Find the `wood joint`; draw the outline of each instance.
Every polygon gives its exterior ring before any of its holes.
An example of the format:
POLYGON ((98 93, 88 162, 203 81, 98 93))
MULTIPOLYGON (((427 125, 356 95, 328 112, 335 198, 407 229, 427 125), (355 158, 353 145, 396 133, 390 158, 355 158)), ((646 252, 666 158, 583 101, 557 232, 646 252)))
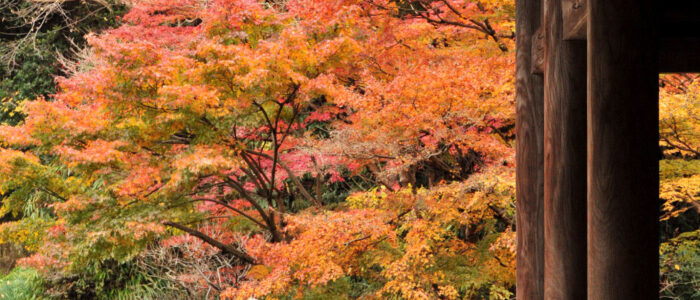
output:
POLYGON ((587 34, 587 23, 588 9, 587 0, 562 0, 563 31, 563 36, 564 40, 586 40, 587 34))

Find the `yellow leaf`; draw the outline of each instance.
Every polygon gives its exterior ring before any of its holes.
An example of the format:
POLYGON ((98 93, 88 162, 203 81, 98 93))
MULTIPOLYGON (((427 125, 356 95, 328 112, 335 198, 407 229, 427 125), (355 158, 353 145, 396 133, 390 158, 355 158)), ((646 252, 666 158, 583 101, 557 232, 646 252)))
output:
POLYGON ((252 267, 248 273, 247 276, 254 279, 259 280, 261 280, 265 278, 270 272, 270 268, 266 266, 262 265, 257 265, 253 267, 252 267))

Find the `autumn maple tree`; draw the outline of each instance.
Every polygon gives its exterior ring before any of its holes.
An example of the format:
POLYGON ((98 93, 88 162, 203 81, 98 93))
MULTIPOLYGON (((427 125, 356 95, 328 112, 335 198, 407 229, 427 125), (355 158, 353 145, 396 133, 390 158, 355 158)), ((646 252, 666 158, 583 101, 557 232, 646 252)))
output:
POLYGON ((700 234, 697 225, 700 218, 700 170, 698 130, 700 126, 700 102, 698 98, 700 78, 697 74, 663 74, 660 78, 660 96, 659 143, 663 158, 660 162, 660 185, 662 242, 660 248, 660 283, 663 297, 692 298, 698 289, 694 278, 698 278, 697 263, 700 259, 697 254, 700 246, 697 239, 700 234))
POLYGON ((697 160, 700 156, 700 140, 697 134, 700 130, 700 102, 698 98, 700 94, 700 80, 697 75, 689 74, 664 75, 661 80, 660 105, 660 145, 666 159, 661 162, 661 174, 660 197, 664 200, 662 220, 666 221, 672 218, 676 218, 687 211, 695 211, 700 213, 700 167, 697 160))
POLYGON ((396 295, 411 299, 489 297, 507 299, 514 284, 513 193, 512 181, 513 93, 512 72, 513 4, 507 1, 416 0, 260 1, 252 0, 182 1, 134 0, 120 27, 89 38, 91 55, 83 61, 80 73, 58 79, 59 91, 49 98, 22 103, 25 120, 18 126, 0 126, 0 183, 4 212, 23 217, 18 221, 0 225, 2 240, 20 242, 35 253, 21 263, 55 272, 75 272, 95 261, 137 259, 150 247, 190 247, 194 256, 214 251, 228 258, 225 267, 200 273, 199 286, 213 288, 224 297, 240 299, 294 293, 301 296, 349 280, 368 282, 367 295, 396 295), (327 196, 331 187, 343 185, 348 198, 340 200, 327 196))

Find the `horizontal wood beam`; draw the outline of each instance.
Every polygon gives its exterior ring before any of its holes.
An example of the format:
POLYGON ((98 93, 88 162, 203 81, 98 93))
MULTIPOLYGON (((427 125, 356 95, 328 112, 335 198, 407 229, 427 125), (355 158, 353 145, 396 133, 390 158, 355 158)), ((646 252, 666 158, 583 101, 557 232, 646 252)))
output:
MULTIPOLYGON (((656 7, 658 8, 659 34, 662 39, 667 38, 673 39, 678 38, 700 38, 700 5, 700 1, 694 0, 657 0, 656 7)), ((562 0, 563 27, 565 40, 585 40, 587 36, 587 28, 588 0, 562 0)))
POLYGON ((659 73, 681 73, 700 72, 700 38, 662 38, 659 47, 659 73))
POLYGON ((659 54, 659 70, 661 73, 684 72, 700 72, 700 29, 700 1, 696 0, 669 0, 665 1, 661 1, 659 5, 660 14, 659 35, 660 33, 659 54))
MULTIPOLYGON (((700 72, 700 29, 700 0, 657 0, 660 39, 659 46, 659 72, 663 73, 682 72, 700 72)), ((562 5, 564 40, 587 40, 587 33, 588 0, 562 0, 562 5)))
POLYGON ((659 19, 659 33, 662 39, 671 38, 671 39, 680 38, 700 38, 700 13, 700 1, 696 0, 659 0, 657 6, 660 12, 659 19))

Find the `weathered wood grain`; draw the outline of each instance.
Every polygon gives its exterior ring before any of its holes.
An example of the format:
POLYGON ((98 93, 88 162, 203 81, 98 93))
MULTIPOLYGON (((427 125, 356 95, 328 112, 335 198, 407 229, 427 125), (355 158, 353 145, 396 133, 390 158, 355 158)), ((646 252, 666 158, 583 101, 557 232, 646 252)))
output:
POLYGON ((604 300, 623 299, 658 299, 658 198, 659 193, 658 160, 658 38, 655 23, 655 0, 589 0, 588 7, 588 230, 588 299, 604 300))
POLYGON ((544 71, 545 51, 546 44, 545 43, 545 30, 541 25, 535 32, 532 37, 532 42, 531 46, 532 48, 531 69, 533 74, 543 75, 544 71))
POLYGON ((543 77, 531 73, 532 43, 532 36, 540 25, 541 15, 541 0, 516 0, 516 129, 517 133, 516 142, 516 176, 517 186, 516 190, 517 204, 516 223, 517 231, 516 294, 518 299, 527 300, 537 300, 544 299, 543 279, 544 275, 544 243, 543 220, 543 100, 543 77))
POLYGON ((568 41, 564 40, 562 6, 567 0, 544 0, 544 26, 547 30, 544 81, 544 146, 545 156, 544 167, 545 267, 545 299, 586 299, 587 266, 586 262, 587 250, 586 235, 587 219, 586 214, 587 200, 586 196, 587 120, 586 108, 587 104, 586 83, 587 69, 586 60, 587 50, 585 41, 572 40, 568 41))
POLYGON ((587 24, 587 0, 562 0, 561 5, 561 10, 563 14, 562 26, 563 30, 563 40, 586 40, 587 24))

